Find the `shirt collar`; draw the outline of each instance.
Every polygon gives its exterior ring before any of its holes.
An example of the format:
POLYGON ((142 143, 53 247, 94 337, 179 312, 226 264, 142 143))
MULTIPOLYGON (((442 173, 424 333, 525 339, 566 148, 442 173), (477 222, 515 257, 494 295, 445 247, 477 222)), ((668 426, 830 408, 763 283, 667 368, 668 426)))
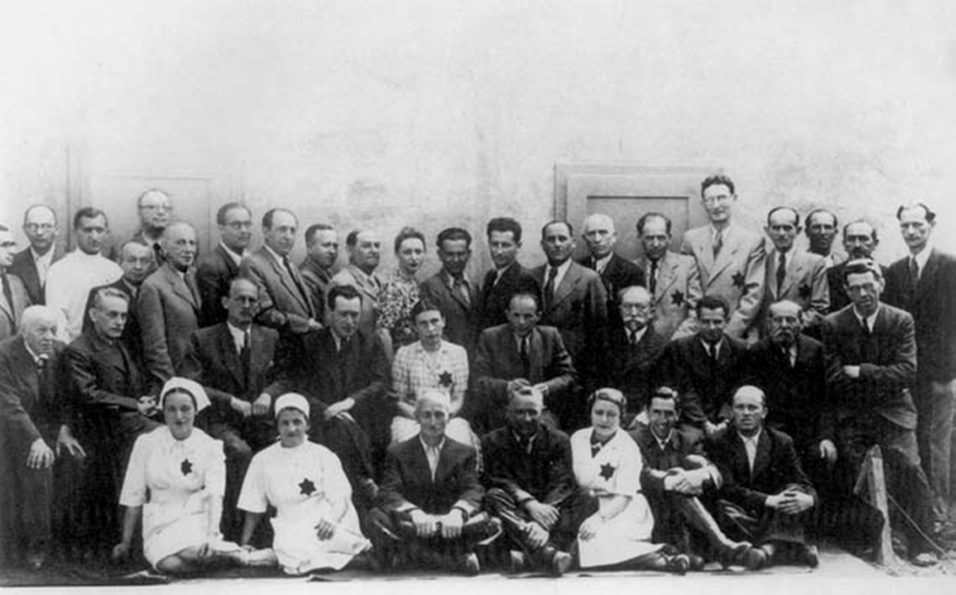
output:
POLYGON ((418 436, 422 446, 426 453, 432 448, 436 449, 440 453, 446 441, 446 437, 444 435, 439 443, 439 444, 434 447, 428 445, 424 440, 420 433, 418 436))
MULTIPOLYGON (((245 330, 240 329, 232 324, 233 323, 227 321, 227 326, 233 339, 239 349, 244 345, 245 334, 245 330)), ((251 340, 251 333, 250 338, 251 340)))
POLYGON ((237 253, 224 244, 221 240, 219 245, 237 266, 240 264, 243 257, 245 253, 241 254, 237 253))
POLYGON ((55 247, 51 247, 44 255, 40 255, 33 249, 32 244, 29 248, 30 253, 34 261, 42 261, 48 264, 51 262, 55 251, 55 247))
MULTIPOLYGON (((440 272, 445 283, 447 287, 452 288, 454 287, 455 277, 448 271, 443 267, 440 272)), ((461 284, 467 287, 469 283, 467 279, 463 273, 461 279, 461 284)))
POLYGON ((762 433, 762 428, 760 428, 753 436, 747 437, 743 435, 738 432, 738 436, 744 444, 752 444, 756 446, 762 433))
POLYGON ((914 255, 910 255, 911 258, 915 259, 919 267, 920 275, 925 270, 926 264, 932 252, 933 248, 929 241, 927 243, 921 251, 914 255))
MULTIPOLYGON (((635 342, 638 343, 640 342, 646 333, 649 325, 646 325, 641 329, 635 332, 635 342)), ((624 329, 629 342, 630 340, 631 330, 625 326, 624 329)))
POLYGON ((592 259, 595 271, 603 271, 609 263, 613 255, 612 251, 605 256, 599 259, 592 259))
POLYGON ((24 339, 23 344, 26 350, 33 360, 36 365, 39 365, 40 358, 30 347, 28 343, 24 339))
POLYGON ((285 258, 281 256, 271 248, 267 245, 264 244, 263 246, 268 253, 280 264, 284 264, 285 258))
POLYGON ((872 331, 875 325, 876 320, 882 307, 882 304, 879 304, 875 312, 871 315, 865 318, 857 311, 855 306, 851 307, 855 316, 861 325, 865 323, 867 328, 872 331))
POLYGON ((708 343, 702 339, 699 339, 705 350, 709 354, 711 349, 715 349, 718 356, 722 345, 724 341, 723 335, 718 342, 713 346, 708 343))
POLYGON ((552 269, 557 268, 557 276, 562 277, 567 271, 571 265, 572 260, 573 259, 569 258, 560 265, 556 267, 552 267, 550 264, 546 264, 545 279, 546 279, 552 269))
POLYGON ((650 432, 659 446, 663 450, 670 443, 673 437, 675 432, 673 428, 672 428, 664 439, 658 437, 651 428, 650 432))

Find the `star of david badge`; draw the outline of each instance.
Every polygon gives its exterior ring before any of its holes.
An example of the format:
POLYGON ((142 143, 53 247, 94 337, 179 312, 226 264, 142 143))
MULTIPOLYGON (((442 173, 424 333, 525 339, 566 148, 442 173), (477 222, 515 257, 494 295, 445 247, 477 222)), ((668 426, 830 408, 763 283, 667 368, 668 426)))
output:
POLYGON ((443 371, 439 376, 439 385, 446 388, 451 388, 454 382, 451 373, 447 371, 443 371))
POLYGON ((310 479, 306 478, 298 484, 300 488, 300 493, 303 495, 309 496, 315 492, 316 490, 314 483, 310 479))
POLYGON ((805 285, 801 285, 798 291, 800 298, 804 300, 809 300, 811 296, 811 287, 807 284, 803 284, 805 285))
POLYGON ((180 470, 184 476, 189 475, 192 471, 192 467, 193 465, 188 459, 184 459, 181 464, 180 470))
POLYGON ((671 297, 673 306, 681 306, 684 301, 684 294, 679 290, 675 290, 671 297))
POLYGON ((739 271, 733 275, 732 280, 734 286, 741 290, 745 290, 745 275, 739 271))
POLYGON ((609 463, 607 463, 601 466, 601 470, 599 475, 606 480, 610 480, 613 476, 616 468, 609 463))

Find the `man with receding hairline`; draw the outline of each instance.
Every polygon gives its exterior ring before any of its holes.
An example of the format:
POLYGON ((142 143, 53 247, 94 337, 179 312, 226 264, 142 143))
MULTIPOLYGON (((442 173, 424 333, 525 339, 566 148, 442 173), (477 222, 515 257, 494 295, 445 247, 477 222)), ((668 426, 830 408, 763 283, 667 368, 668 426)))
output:
POLYGON ((613 220, 607 215, 600 213, 594 213, 585 218, 582 235, 589 252, 579 263, 598 272, 605 286, 608 299, 607 312, 612 319, 616 314, 618 304, 618 293, 624 288, 632 286, 645 286, 645 272, 635 264, 621 257, 614 252, 617 236, 613 220))
MULTIPOLYGON (((376 324, 379 313, 379 295, 383 286, 380 276, 375 272, 380 262, 381 252, 381 239, 378 233, 372 230, 354 229, 346 237, 346 248, 349 258, 349 265, 332 277, 331 286, 349 285, 356 288, 362 295, 362 312, 360 322, 361 330, 370 335, 376 332, 376 324)), ((380 335, 388 353, 391 354, 391 337, 387 331, 381 331, 380 335)))
POLYGON ((698 268, 692 256, 677 253, 670 250, 672 222, 664 213, 650 212, 641 216, 636 223, 636 229, 643 248, 643 253, 637 264, 645 271, 648 289, 652 296, 654 308, 653 327, 664 339, 677 338, 693 334, 695 328, 697 300, 703 295, 698 268))
POLYGON ((338 234, 333 226, 323 223, 310 225, 305 234, 306 247, 307 253, 299 267, 302 278, 310 293, 317 312, 317 318, 324 323, 326 297, 329 286, 336 271, 335 266, 338 258, 339 250, 338 234))
POLYGON ((46 278, 50 267, 63 256, 56 242, 59 229, 56 213, 52 207, 42 204, 33 204, 25 210, 22 229, 29 242, 28 246, 16 254, 8 272, 19 277, 26 287, 31 302, 35 305, 44 305, 46 278))
POLYGON ((200 327, 207 327, 226 321, 228 314, 223 305, 223 299, 228 296, 230 281, 238 275, 242 258, 247 255, 251 241, 253 224, 251 210, 243 204, 236 202, 228 202, 219 208, 216 215, 216 221, 220 234, 220 241, 210 252, 201 256, 197 264, 196 278, 202 303, 200 327))

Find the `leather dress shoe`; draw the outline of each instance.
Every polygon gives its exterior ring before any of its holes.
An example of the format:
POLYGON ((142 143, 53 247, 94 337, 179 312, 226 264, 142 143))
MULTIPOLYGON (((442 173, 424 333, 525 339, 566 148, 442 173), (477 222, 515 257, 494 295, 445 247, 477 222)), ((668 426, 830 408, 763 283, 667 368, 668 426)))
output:
POLYGON ((752 571, 760 570, 768 565, 769 561, 769 557, 766 551, 759 547, 752 547, 744 556, 744 565, 747 570, 752 571))
POLYGON ((477 576, 480 572, 480 564, 476 553, 472 552, 473 553, 464 554, 460 559, 458 565, 458 570, 466 576, 477 576))
POLYGON ((559 577, 564 575, 571 567, 573 560, 572 556, 568 553, 559 550, 555 552, 551 560, 550 567, 550 573, 552 576, 559 577))
POLYGON ((932 552, 921 552, 911 558, 911 563, 916 566, 921 567, 926 567, 935 566, 939 560, 937 555, 932 552))
POLYGON ((509 569, 512 574, 517 574, 526 571, 528 567, 528 562, 527 557, 522 551, 513 549, 509 551, 509 569))
POLYGON ((804 564, 810 568, 815 568, 819 566, 819 553, 816 545, 803 545, 802 560, 804 564))
POLYGON ((691 567, 690 557, 685 554, 677 554, 675 555, 666 555, 665 571, 674 573, 680 575, 684 575, 691 567))

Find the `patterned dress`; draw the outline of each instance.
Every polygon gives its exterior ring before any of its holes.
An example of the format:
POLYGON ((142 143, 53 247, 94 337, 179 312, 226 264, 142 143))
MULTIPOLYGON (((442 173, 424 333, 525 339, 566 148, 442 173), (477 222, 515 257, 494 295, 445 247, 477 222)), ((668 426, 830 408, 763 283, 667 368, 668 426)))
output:
POLYGON ((409 277, 398 268, 384 284, 378 298, 379 308, 379 315, 377 321, 377 330, 387 330, 391 335, 394 348, 411 344, 418 339, 414 323, 410 315, 412 308, 419 300, 420 295, 418 282, 414 276, 409 277))
MULTIPOLYGON (((605 494, 627 496, 630 500, 622 511, 602 525, 595 536, 586 541, 577 539, 581 568, 604 566, 622 563, 658 550, 662 545, 650 543, 654 522, 647 500, 641 492, 640 477, 643 464, 641 453, 635 441, 621 429, 593 455, 591 440, 594 428, 584 428, 574 433, 571 438, 573 472, 578 485, 584 489, 592 489, 605 494)), ((608 499, 599 498, 599 513, 604 514, 608 499)))
POLYGON ((338 458, 327 448, 305 440, 300 446, 288 448, 277 443, 256 454, 249 466, 238 503, 238 508, 255 513, 265 513, 269 504, 278 510, 271 522, 274 532, 273 548, 280 564, 287 574, 301 574, 314 569, 330 568, 336 570, 343 568, 354 556, 371 546, 361 531, 358 516, 351 500, 351 487, 338 458), (335 523, 335 533, 331 539, 319 541, 314 527, 323 517, 335 523))

